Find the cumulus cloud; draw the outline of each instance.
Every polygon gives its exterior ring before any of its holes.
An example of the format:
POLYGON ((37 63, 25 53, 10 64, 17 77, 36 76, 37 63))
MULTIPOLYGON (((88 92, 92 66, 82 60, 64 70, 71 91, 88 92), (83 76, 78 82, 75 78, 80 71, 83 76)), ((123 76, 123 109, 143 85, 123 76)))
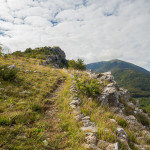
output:
POLYGON ((150 35, 150 0, 112 0, 114 1, 106 0, 32 0, 0 0, 0 43, 1 43, 7 46, 13 51, 20 50, 24 50, 29 47, 33 48, 40 46, 60 46, 66 53, 68 59, 73 59, 80 58, 84 59, 86 63, 114 59, 116 58, 131 62, 146 68, 150 70, 150 63, 149 59, 150 55, 150 41, 149 43, 150 35))

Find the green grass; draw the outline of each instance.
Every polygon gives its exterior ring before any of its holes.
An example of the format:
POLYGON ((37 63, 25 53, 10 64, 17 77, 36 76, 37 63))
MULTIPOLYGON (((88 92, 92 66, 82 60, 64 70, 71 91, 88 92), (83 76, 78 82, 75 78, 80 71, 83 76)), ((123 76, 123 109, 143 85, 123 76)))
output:
POLYGON ((71 100, 72 95, 69 90, 72 84, 72 81, 70 77, 68 77, 66 82, 65 86, 60 94, 59 98, 58 96, 57 104, 61 112, 59 115, 59 116, 63 121, 64 122, 59 124, 59 125, 62 131, 67 132, 68 141, 67 142, 68 147, 72 150, 76 149, 77 150, 84 150, 84 147, 83 149, 82 145, 84 142, 85 135, 84 134, 81 130, 80 127, 81 127, 81 123, 79 121, 79 123, 75 120, 74 115, 72 112, 73 111, 72 108, 68 107, 71 100))
POLYGON ((62 74, 59 70, 48 67, 38 66, 38 60, 32 59, 28 59, 24 57, 18 58, 11 56, 7 58, 0 57, 0 66, 5 65, 10 65, 15 63, 19 69, 17 73, 17 77, 14 82, 10 82, 6 80, 5 81, 1 75, 0 78, 0 109, 0 146, 5 149, 46 149, 47 146, 42 142, 45 140, 45 133, 52 131, 52 125, 47 123, 44 119, 44 107, 45 103, 44 102, 58 86, 61 80, 64 80, 64 76, 62 74), (29 69, 31 71, 25 71, 29 69))

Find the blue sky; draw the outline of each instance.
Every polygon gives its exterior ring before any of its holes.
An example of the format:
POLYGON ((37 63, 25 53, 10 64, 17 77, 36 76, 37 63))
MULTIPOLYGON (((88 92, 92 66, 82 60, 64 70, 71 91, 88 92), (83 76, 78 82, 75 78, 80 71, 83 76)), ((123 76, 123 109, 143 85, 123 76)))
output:
POLYGON ((33 0, 0 0, 0 43, 10 48, 11 51, 22 50, 22 51, 29 47, 33 48, 43 46, 60 46, 66 53, 68 59, 75 59, 80 58, 84 59, 86 63, 115 59, 125 60, 150 70, 150 0, 33 0))

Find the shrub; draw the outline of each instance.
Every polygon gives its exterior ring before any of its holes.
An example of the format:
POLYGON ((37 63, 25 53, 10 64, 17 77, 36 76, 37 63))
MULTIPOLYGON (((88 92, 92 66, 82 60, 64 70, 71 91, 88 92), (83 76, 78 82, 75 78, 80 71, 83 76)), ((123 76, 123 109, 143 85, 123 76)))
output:
POLYGON ((136 144, 136 134, 135 136, 134 131, 132 131, 128 130, 127 133, 129 137, 128 141, 129 143, 130 148, 134 150, 138 150, 134 145, 135 142, 136 144))
POLYGON ((126 120, 120 117, 116 118, 116 119, 118 123, 118 125, 122 126, 124 128, 128 127, 128 124, 126 120))
POLYGON ((128 106, 125 104, 124 103, 125 109, 123 111, 124 114, 128 116, 130 115, 134 115, 133 114, 134 109, 129 106, 128 106))
POLYGON ((76 85, 78 90, 82 93, 88 96, 89 97, 94 97, 99 94, 100 94, 101 88, 100 90, 101 85, 96 79, 86 78, 79 79, 77 78, 79 77, 75 76, 76 85))
POLYGON ((24 56, 23 52, 19 51, 14 52, 12 54, 16 56, 24 56))
POLYGON ((69 68, 74 69, 81 70, 85 70, 86 69, 86 65, 85 65, 83 60, 81 59, 76 60, 78 61, 72 60, 71 60, 68 62, 69 68))
POLYGON ((33 104, 31 108, 32 108, 33 111, 41 113, 43 112, 43 109, 41 105, 39 104, 33 104))
POLYGON ((2 116, 1 118, 0 116, 0 125, 5 126, 10 125, 11 124, 11 120, 8 118, 2 116))
POLYGON ((149 121, 145 115, 139 113, 137 114, 136 115, 137 120, 143 124, 145 126, 149 126, 149 121))
POLYGON ((10 69, 6 66, 1 66, 0 69, 0 78, 1 76, 3 80, 8 81, 14 81, 17 77, 18 69, 10 69))

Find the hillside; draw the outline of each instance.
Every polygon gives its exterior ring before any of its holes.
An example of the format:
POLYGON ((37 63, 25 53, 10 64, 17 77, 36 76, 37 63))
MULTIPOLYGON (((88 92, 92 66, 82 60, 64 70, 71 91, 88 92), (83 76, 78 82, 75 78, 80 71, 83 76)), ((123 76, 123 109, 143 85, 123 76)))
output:
MULTIPOLYGON (((45 150, 49 149, 50 150, 91 150, 133 150, 150 149, 150 117, 138 107, 139 103, 136 99, 131 98, 128 90, 119 87, 116 83, 113 76, 109 73, 97 74, 85 71, 63 69, 59 67, 53 62, 46 64, 40 62, 44 60, 43 58, 35 58, 28 56, 23 52, 18 52, 20 53, 0 56, 0 149, 25 150, 41 149, 45 150)), ((32 50, 28 53, 36 54, 32 50)), ((42 53, 40 50, 38 53, 42 53)), ((55 54, 56 57, 57 52, 55 54)))

